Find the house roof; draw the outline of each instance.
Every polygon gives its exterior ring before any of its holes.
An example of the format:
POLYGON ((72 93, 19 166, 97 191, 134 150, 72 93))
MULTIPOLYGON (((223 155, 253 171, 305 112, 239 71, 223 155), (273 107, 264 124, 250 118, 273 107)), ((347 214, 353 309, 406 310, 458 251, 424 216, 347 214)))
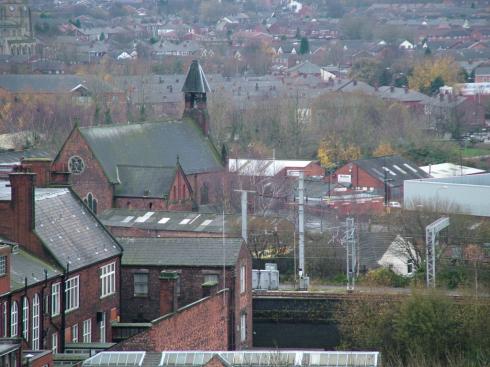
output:
POLYGON ((130 265, 135 266, 142 265, 159 266, 210 266, 215 267, 224 266, 232 266, 237 262, 243 241, 241 238, 135 238, 120 238, 118 239, 124 250, 122 260, 122 265, 130 265))
POLYGON ((254 350, 250 351, 168 351, 159 353, 153 352, 101 352, 83 362, 82 366, 86 367, 93 366, 100 366, 117 367, 121 366, 132 367, 141 366, 139 367, 195 366, 221 365, 225 367, 230 366, 271 366, 275 365, 294 366, 337 366, 352 367, 356 366, 377 367, 380 362, 379 352, 346 351, 342 352, 336 351, 331 352, 325 351, 267 350, 254 350))
POLYGON ((271 177, 276 175, 284 169, 286 168, 297 169, 301 169, 306 167, 315 161, 305 160, 284 160, 262 159, 229 159, 228 166, 230 172, 238 173, 238 174, 246 176, 264 176, 271 177))
POLYGON ((425 178, 429 176, 415 164, 397 155, 393 155, 391 156, 387 156, 372 158, 357 160, 352 163, 354 163, 366 171, 373 177, 383 181, 387 178, 387 185, 391 187, 397 187, 402 186, 405 180, 425 178))
MULTIPOLYGON (((147 229, 165 231, 188 232, 222 233, 224 228, 224 232, 228 235, 239 235, 241 232, 241 216, 233 214, 225 214, 223 219, 223 214, 173 211, 150 211, 137 209, 121 208, 110 208, 97 216, 105 226, 147 229)), ((267 216, 249 216, 248 220, 250 229, 256 225, 265 228, 270 228, 271 230, 285 226, 292 226, 292 223, 281 217, 267 216)))
POLYGON ((103 81, 91 76, 68 75, 64 74, 56 75, 0 75, 0 87, 14 93, 32 93, 36 92, 41 93, 69 93, 76 87, 80 85, 86 86, 89 91, 106 92, 118 92, 120 91, 103 81))
POLYGON ((164 167, 174 167, 178 155, 185 174, 216 171, 222 169, 222 163, 212 144, 202 133, 192 121, 185 119, 180 121, 130 124, 83 128, 78 128, 81 134, 100 163, 111 183, 121 183, 117 175, 117 166, 164 167))
POLYGON ((201 66, 198 60, 193 60, 190 66, 186 79, 182 88, 182 92, 206 93, 211 91, 208 82, 201 66))
POLYGON ((361 232, 359 237, 360 267, 370 269, 378 268, 380 266, 378 262, 386 252, 396 237, 395 234, 387 232, 361 232))
POLYGON ((296 72, 304 74, 320 74, 321 72, 321 68, 307 60, 306 61, 300 64, 294 66, 288 69, 288 72, 296 72))
POLYGON ((141 197, 145 196, 150 197, 157 197, 161 198, 165 196, 169 193, 176 174, 176 167, 157 167, 122 165, 117 165, 117 173, 121 184, 115 186, 115 196, 122 197, 141 197))
POLYGON ((488 75, 490 75, 490 66, 480 66, 475 69, 475 76, 488 75))
POLYGON ((121 248, 115 240, 97 219, 69 189, 63 188, 35 188, 35 232, 60 265, 64 267, 68 264, 70 270, 75 270, 121 254, 121 248))
POLYGON ((48 280, 49 279, 62 274, 62 269, 45 262, 39 258, 34 256, 19 248, 18 250, 13 252, 11 256, 11 270, 10 279, 11 291, 15 291, 24 288, 25 284, 25 279, 27 279, 27 285, 29 286, 44 281, 45 277, 45 269, 48 280))

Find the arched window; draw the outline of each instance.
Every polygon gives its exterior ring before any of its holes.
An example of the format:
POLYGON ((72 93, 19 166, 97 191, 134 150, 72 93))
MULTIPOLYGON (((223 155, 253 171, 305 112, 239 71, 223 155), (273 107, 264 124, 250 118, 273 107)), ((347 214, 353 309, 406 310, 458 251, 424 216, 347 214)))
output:
POLYGON ((11 309, 10 336, 15 338, 18 334, 18 307, 17 302, 13 301, 11 305, 11 309))
POLYGON ((39 347, 40 325, 40 299, 38 294, 35 294, 32 301, 32 350, 39 350, 40 346, 39 347))
POLYGON ((22 321, 22 334, 23 338, 27 341, 29 340, 29 302, 27 297, 23 297, 22 321))
POLYGON ((89 192, 83 201, 85 201, 84 202, 92 212, 96 214, 97 212, 97 201, 91 192, 89 192))
POLYGON ((200 202, 203 206, 204 205, 209 203, 209 199, 208 194, 209 196, 209 191, 208 187, 206 183, 205 183, 201 186, 200 191, 200 202))

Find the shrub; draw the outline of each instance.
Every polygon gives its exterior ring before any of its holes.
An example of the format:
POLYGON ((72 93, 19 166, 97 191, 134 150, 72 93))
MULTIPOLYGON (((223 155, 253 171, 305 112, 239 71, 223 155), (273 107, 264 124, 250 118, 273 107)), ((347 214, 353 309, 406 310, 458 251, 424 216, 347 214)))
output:
POLYGON ((379 269, 370 270, 365 276, 360 279, 361 283, 364 283, 368 285, 374 286, 397 287, 404 287, 410 284, 410 278, 402 276, 397 274, 392 270, 388 268, 377 268, 379 269))

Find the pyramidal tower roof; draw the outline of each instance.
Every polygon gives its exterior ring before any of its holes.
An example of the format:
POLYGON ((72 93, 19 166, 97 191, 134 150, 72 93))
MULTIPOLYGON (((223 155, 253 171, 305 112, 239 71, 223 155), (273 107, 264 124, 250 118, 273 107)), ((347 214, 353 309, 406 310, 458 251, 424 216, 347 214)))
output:
POLYGON ((210 92, 211 90, 201 66, 198 60, 193 60, 191 64, 181 92, 202 93, 210 92))

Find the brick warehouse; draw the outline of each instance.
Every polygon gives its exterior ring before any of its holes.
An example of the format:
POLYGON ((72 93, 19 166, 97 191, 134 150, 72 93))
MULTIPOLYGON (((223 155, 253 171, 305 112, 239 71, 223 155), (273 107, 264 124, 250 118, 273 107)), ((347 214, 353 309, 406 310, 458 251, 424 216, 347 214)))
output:
POLYGON ((120 238, 119 241, 124 249, 122 261, 122 282, 127 288, 121 298, 121 316, 123 321, 134 322, 153 320, 168 311, 172 311, 196 301, 209 294, 209 288, 228 288, 230 293, 229 338, 229 349, 246 349, 252 347, 252 297, 251 286, 252 260, 250 252, 241 238, 120 238), (169 293, 167 298, 163 293, 169 293))
POLYGON ((209 134, 209 118, 207 110, 207 93, 210 89, 199 62, 193 61, 182 90, 185 98, 185 107, 182 121, 143 123, 84 128, 76 126, 70 134, 53 162, 52 182, 66 182, 69 177, 75 191, 88 205, 95 212, 115 207, 147 209, 190 210, 196 205, 207 204, 217 198, 217 193, 222 182, 224 170, 222 158, 216 149, 209 134))
POLYGON ((20 172, 10 174, 10 187, 3 181, 0 186, 0 235, 6 239, 0 263, 6 264, 2 284, 4 292, 0 298, 0 331, 4 337, 22 337, 23 349, 50 349, 55 352, 62 351, 66 342, 87 342, 111 340, 110 322, 119 317, 119 279, 121 248, 117 242, 96 218, 68 188, 34 188, 35 174, 20 172), (16 276, 9 279, 11 269, 16 276))
POLYGON ((345 164, 339 168, 326 180, 330 180, 332 187, 339 186, 358 192, 365 192, 384 196, 386 201, 403 201, 403 182, 406 180, 424 178, 429 176, 415 164, 399 156, 393 156, 388 156, 356 160, 345 164))

